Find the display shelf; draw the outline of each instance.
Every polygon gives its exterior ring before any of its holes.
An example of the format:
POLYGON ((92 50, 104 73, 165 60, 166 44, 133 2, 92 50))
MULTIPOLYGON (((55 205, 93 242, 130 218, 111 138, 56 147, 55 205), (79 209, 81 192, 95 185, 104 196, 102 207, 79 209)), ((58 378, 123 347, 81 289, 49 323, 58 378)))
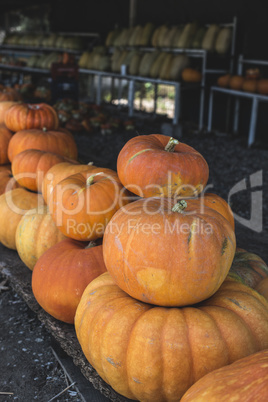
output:
MULTIPOLYGON (((257 121, 258 113, 258 107, 260 102, 268 102, 268 95, 264 95, 257 93, 246 92, 241 90, 235 90, 227 88, 223 88, 218 86, 212 86, 210 89, 209 103, 208 112, 208 122, 207 127, 208 131, 212 130, 213 109, 214 101, 214 94, 219 93, 227 95, 235 98, 234 111, 233 128, 233 132, 236 133, 238 132, 239 121, 240 107, 240 99, 243 98, 250 99, 252 102, 251 108, 251 112, 248 135, 248 139, 247 143, 249 148, 255 142, 257 121)), ((249 65, 268 66, 268 61, 260 60, 247 59, 241 54, 238 59, 238 63, 237 74, 242 76, 243 72, 244 66, 248 64, 249 65)))

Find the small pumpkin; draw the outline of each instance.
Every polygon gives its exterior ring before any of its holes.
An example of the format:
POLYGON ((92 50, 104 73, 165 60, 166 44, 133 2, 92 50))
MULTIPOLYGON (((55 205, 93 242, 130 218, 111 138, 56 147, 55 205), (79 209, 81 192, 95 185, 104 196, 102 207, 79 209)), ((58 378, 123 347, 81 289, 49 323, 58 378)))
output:
POLYGON ((64 129, 60 129, 56 131, 52 130, 51 131, 44 129, 41 130, 37 129, 30 129, 28 130, 22 130, 15 133, 9 143, 8 148, 8 159, 12 162, 15 156, 19 153, 28 149, 38 149, 43 151, 50 152, 75 160, 77 160, 78 152, 77 146, 73 136, 68 130, 64 129))
POLYGON ((230 224, 220 213, 209 207, 201 206, 199 201, 190 199, 186 201, 182 200, 177 203, 169 199, 153 197, 149 199, 141 199, 128 204, 115 213, 106 228, 103 239, 103 247, 104 259, 107 269, 120 288, 138 300, 161 306, 182 306, 197 303, 209 297, 214 294, 226 277, 233 260, 236 242, 234 232, 230 224))
POLYGON ((228 88, 230 85, 231 74, 226 74, 222 76, 220 76, 217 80, 218 87, 219 86, 224 88, 228 88))
POLYGON ((260 94, 267 95, 268 93, 268 79, 259 79, 257 85, 257 92, 260 94))
POLYGON ((6 192, 0 196, 1 225, 0 226, 0 241, 5 247, 16 250, 16 243, 15 238, 16 234, 16 230, 20 220, 26 211, 30 210, 30 209, 42 206, 44 204, 42 196, 35 193, 29 191, 23 188, 17 188, 6 192))
POLYGON ((102 237, 105 229, 111 218, 118 209, 130 202, 130 198, 128 193, 121 184, 115 171, 103 168, 89 167, 89 169, 67 177, 58 183, 54 188, 48 202, 50 212, 58 228, 68 237, 78 240, 86 241, 95 240, 102 237))
POLYGON ((242 90, 253 93, 257 92, 258 80, 256 79, 249 78, 245 79, 242 85, 242 90))
POLYGON ((234 90, 242 90, 242 88, 245 78, 244 76, 236 75, 232 75, 230 79, 229 84, 230 88, 234 90))
POLYGON ((11 170, 5 169, 7 170, 0 171, 0 195, 6 192, 7 191, 20 187, 20 186, 13 176, 11 170))
POLYGON ((102 249, 102 245, 93 244, 93 242, 87 243, 71 239, 65 239, 53 246, 42 255, 38 260, 33 270, 32 279, 32 288, 34 296, 43 309, 55 318, 61 321, 68 323, 73 324, 76 310, 84 290, 91 281, 101 274, 107 271, 103 260, 102 249))
POLYGON ((202 76, 201 72, 196 69, 188 67, 189 68, 185 68, 182 72, 182 77, 183 81, 188 82, 201 82, 202 78, 202 76))
MULTIPOLYGON (((84 291, 75 315, 75 328, 77 337, 86 358, 99 374, 114 390, 128 398, 141 401, 151 401, 164 402, 179 401, 192 384, 208 373, 251 354, 268 348, 268 301, 252 289, 228 277, 212 297, 195 306, 165 308, 137 301, 117 286, 109 273, 104 273, 90 283, 84 291)), ((226 385, 223 391, 228 391, 226 385)))
MULTIPOLYGON (((33 191, 41 193, 42 189, 42 183, 45 175, 50 168, 55 165, 63 162, 67 159, 63 156, 50 152, 43 151, 36 149, 27 149, 19 153, 15 156, 11 164, 13 176, 21 186, 33 191)), ((73 160, 72 164, 77 164, 79 163, 73 160)))
POLYGON ((88 165, 82 164, 75 164, 66 161, 55 165, 50 168, 44 176, 42 187, 42 194, 46 203, 48 204, 48 200, 55 186, 61 181, 71 175, 78 173, 82 171, 88 171, 96 168, 90 162, 88 165))
POLYGON ((9 129, 8 130, 4 124, 0 124, 0 165, 3 165, 9 163, 8 152, 8 148, 9 142, 12 137, 12 133, 9 129))
POLYGON ((208 164, 200 153, 190 146, 180 142, 174 138, 159 134, 152 134, 150 135, 144 135, 132 138, 125 144, 118 155, 117 164, 117 169, 119 178, 123 185, 131 192, 139 196, 144 197, 162 196, 165 197, 190 197, 198 195, 206 185, 208 180, 209 172, 208 164))
POLYGON ((48 210, 48 206, 42 206, 44 207, 35 208, 28 211, 23 215, 17 227, 15 237, 16 249, 23 263, 32 271, 38 259, 50 248, 55 244, 59 243, 62 240, 66 238, 57 228, 48 210))
POLYGON ((229 365, 224 366, 207 374, 190 387, 181 399, 181 402, 196 402, 219 401, 223 402, 238 401, 263 401, 263 402, 267 400, 268 367, 268 349, 266 349, 252 354, 236 361, 229 365))
POLYGON ((230 272, 235 274, 248 286, 252 288, 256 288, 257 284, 264 278, 268 277, 268 266, 261 257, 254 253, 252 253, 240 248, 237 248, 231 268, 230 267, 230 272))
POLYGON ((8 109, 12 106, 16 104, 17 101, 0 101, 0 124, 3 124, 5 120, 5 114, 8 109))
POLYGON ((34 129, 43 129, 44 127, 48 130, 57 130, 59 126, 59 121, 58 117, 57 112, 52 106, 46 103, 42 103, 32 104, 22 102, 18 103, 14 105, 7 110, 5 114, 5 124, 11 131, 16 132, 21 130, 34 129))

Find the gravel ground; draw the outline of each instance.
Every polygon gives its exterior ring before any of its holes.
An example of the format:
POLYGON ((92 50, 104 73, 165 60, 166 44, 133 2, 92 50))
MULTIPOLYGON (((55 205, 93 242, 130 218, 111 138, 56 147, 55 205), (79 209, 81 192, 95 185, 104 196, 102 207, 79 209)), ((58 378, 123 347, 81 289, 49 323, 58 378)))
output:
MULTIPOLYGON (((54 397, 69 386, 69 382, 54 356, 51 348, 52 342, 51 336, 22 299, 14 292, 4 278, 0 276, 0 346, 1 350, 0 369, 0 402, 15 400, 22 402, 30 402, 35 400, 47 402, 51 400, 60 401, 82 401, 73 386, 61 395, 54 397), (10 391, 10 395, 2 394, 10 391)), ((182 130, 183 134, 180 140, 192 146, 200 152, 208 162, 210 170, 209 190, 218 194, 227 200, 233 190, 230 203, 238 221, 242 219, 248 221, 253 213, 252 208, 258 209, 258 216, 263 216, 260 234, 268 232, 268 192, 263 190, 267 188, 268 156, 268 150, 261 146, 247 149, 246 138, 195 132, 185 125, 182 130), (259 190, 255 203, 252 203, 252 194, 259 190), (235 190, 236 185, 239 191, 235 190)), ((119 152, 128 139, 137 134, 161 133, 163 120, 159 119, 152 121, 144 119, 136 121, 136 128, 128 132, 124 131, 104 136, 98 132, 92 133, 76 133, 75 137, 79 151, 79 158, 83 163, 93 161, 95 165, 116 169, 116 159, 119 152)))

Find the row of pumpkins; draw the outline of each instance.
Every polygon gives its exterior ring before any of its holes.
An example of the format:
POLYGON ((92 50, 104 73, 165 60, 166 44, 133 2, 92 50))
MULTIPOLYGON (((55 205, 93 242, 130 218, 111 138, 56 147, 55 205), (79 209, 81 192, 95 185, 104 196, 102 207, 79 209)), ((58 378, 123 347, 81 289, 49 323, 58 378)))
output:
POLYGON ((226 74, 221 76, 217 79, 217 83, 220 87, 240 91, 242 91, 264 95, 268 95, 268 79, 261 76, 259 68, 254 68, 246 70, 244 75, 230 74, 226 74))
POLYGON ((162 401, 255 400, 263 401, 267 399, 268 361, 268 297, 267 291, 268 267, 259 256, 237 248, 233 214, 226 201, 216 194, 203 193, 209 177, 209 167, 203 156, 193 148, 173 138, 159 134, 141 135, 128 140, 119 153, 117 160, 117 171, 78 162, 76 142, 72 134, 60 126, 56 111, 48 104, 27 104, 22 102, 8 106, 0 103, 1 143, 0 163, 3 167, 0 182, 4 187, 0 196, 0 209, 1 213, 0 240, 4 246, 16 250, 22 261, 32 272, 32 290, 37 301, 44 310, 58 320, 74 325, 78 340, 87 359, 102 378, 120 394, 131 399, 143 401, 162 401))
POLYGON ((218 24, 202 25, 197 22, 191 22, 184 24, 171 25, 165 24, 158 26, 150 22, 148 22, 143 26, 139 24, 133 27, 127 28, 122 28, 118 27, 109 32, 106 38, 105 43, 106 46, 117 47, 136 46, 147 47, 149 46, 161 48, 199 49, 202 49, 211 52, 215 52, 219 54, 224 54, 228 52, 230 48, 232 39, 232 28, 229 26, 221 26, 218 24))
POLYGON ((185 81, 197 82, 201 81, 202 77, 200 71, 191 67, 190 59, 187 54, 177 54, 170 52, 158 50, 148 51, 142 51, 134 48, 130 49, 116 48, 111 55, 105 46, 96 46, 90 51, 85 51, 81 56, 78 62, 80 68, 102 71, 111 71, 115 73, 121 73, 121 68, 124 64, 127 74, 135 76, 140 76, 160 79, 165 80, 177 81, 181 79, 185 81))

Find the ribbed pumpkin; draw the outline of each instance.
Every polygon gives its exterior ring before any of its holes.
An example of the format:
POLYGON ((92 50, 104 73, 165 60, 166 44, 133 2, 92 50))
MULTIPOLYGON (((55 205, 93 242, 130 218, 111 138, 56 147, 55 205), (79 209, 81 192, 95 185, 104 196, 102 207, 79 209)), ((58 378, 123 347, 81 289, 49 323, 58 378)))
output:
POLYGON ((6 192, 7 191, 20 187, 20 186, 13 176, 11 170, 5 169, 7 170, 0 171, 0 195, 6 192))
POLYGON ((38 149, 43 151, 55 153, 66 157, 72 159, 76 160, 77 158, 78 152, 76 143, 71 133, 64 129, 60 129, 56 131, 51 131, 35 129, 30 129, 28 130, 22 130, 15 133, 9 143, 8 148, 8 159, 12 162, 14 157, 19 153, 27 149, 38 149))
POLYGON ((169 199, 163 198, 139 199, 127 205, 116 213, 108 224, 104 234, 103 243, 104 260, 108 270, 120 288, 139 300, 162 306, 180 306, 197 303, 209 297, 216 292, 228 274, 234 256, 236 242, 234 232, 230 224, 220 213, 209 207, 203 207, 195 200, 180 201, 176 204, 169 199))
POLYGON ((212 193, 206 193, 200 197, 201 201, 201 203, 203 202, 205 206, 209 207, 215 210, 225 217, 229 222, 234 230, 235 230, 235 225, 233 213, 229 205, 223 198, 216 194, 212 193))
POLYGON ((116 172, 110 169, 90 167, 88 170, 79 172, 64 179, 57 184, 48 200, 49 210, 58 228, 68 237, 78 240, 87 241, 101 238, 108 223, 116 211, 130 201, 128 193, 124 188, 118 178, 116 172))
POLYGON ((78 340, 87 359, 105 381, 119 393, 131 399, 142 401, 166 402, 179 401, 188 388, 200 378, 212 371, 253 353, 268 348, 268 302, 254 290, 228 277, 214 296, 196 306, 189 306, 182 308, 165 308, 139 302, 128 295, 119 288, 108 273, 104 273, 89 284, 85 290, 78 306, 75 318, 75 327, 78 340))
POLYGON ((268 383, 268 349, 266 349, 250 355, 238 360, 231 364, 220 368, 209 373, 200 379, 193 385, 188 390, 182 397, 181 402, 230 402, 234 401, 247 402, 263 402, 267 401, 268 391, 267 385, 268 383))
POLYGON ((230 272, 234 273, 239 276, 246 285, 252 288, 256 288, 259 282, 268 276, 268 266, 261 257, 254 253, 252 253, 240 248, 237 248, 232 265, 230 269, 230 272))
POLYGON ((9 163, 8 152, 8 145, 10 140, 12 136, 12 132, 8 129, 6 127, 4 124, 0 124, 0 165, 1 165, 9 163))
POLYGON ((38 260, 34 268, 32 278, 32 288, 34 296, 43 309, 55 318, 64 322, 73 324, 76 310, 84 290, 91 281, 101 274, 107 271, 103 260, 102 249, 102 245, 95 245, 92 243, 85 243, 70 239, 65 239, 45 252, 38 260))
POLYGON ((199 194, 207 184, 209 173, 208 164, 200 153, 193 148, 186 144, 178 142, 178 140, 159 134, 153 134, 149 135, 144 135, 132 138, 125 144, 118 155, 117 164, 117 168, 119 179, 128 190, 141 197, 162 196, 166 197, 171 196, 191 197, 199 194))
MULTIPOLYGON (((45 175, 50 168, 55 165, 63 162, 67 159, 63 156, 50 152, 43 151, 36 149, 28 149, 21 152, 15 156, 12 162, 12 171, 13 175, 17 181, 21 186, 33 191, 38 192, 42 192, 42 183, 45 175)), ((73 160, 73 164, 77 164, 79 163, 73 160)))
POLYGON ((80 164, 75 164, 68 162, 62 162, 51 167, 47 172, 44 177, 42 185, 42 194, 46 203, 48 204, 48 200, 55 186, 61 181, 71 175, 78 173, 82 171, 86 171, 97 168, 90 163, 88 165, 80 164))
POLYGON ((36 193, 31 192, 23 188, 17 188, 6 192, 0 196, 1 225, 0 226, 0 242, 8 248, 16 250, 16 242, 15 240, 16 230, 20 220, 24 214, 24 213, 33 208, 39 207, 43 205, 43 197, 36 193))
POLYGON ((66 238, 57 228, 46 206, 41 207, 32 209, 25 213, 18 224, 15 237, 16 247, 18 253, 21 259, 27 267, 32 271, 37 261, 49 248, 66 238))
POLYGON ((44 126, 48 130, 56 130, 59 126, 59 121, 58 117, 57 112, 53 107, 46 103, 32 104, 21 102, 8 109, 5 114, 5 124, 11 131, 16 132, 21 130, 30 129, 43 129, 44 126))
POLYGON ((0 124, 4 123, 5 121, 5 114, 8 109, 16 104, 16 101, 0 101, 0 124))

